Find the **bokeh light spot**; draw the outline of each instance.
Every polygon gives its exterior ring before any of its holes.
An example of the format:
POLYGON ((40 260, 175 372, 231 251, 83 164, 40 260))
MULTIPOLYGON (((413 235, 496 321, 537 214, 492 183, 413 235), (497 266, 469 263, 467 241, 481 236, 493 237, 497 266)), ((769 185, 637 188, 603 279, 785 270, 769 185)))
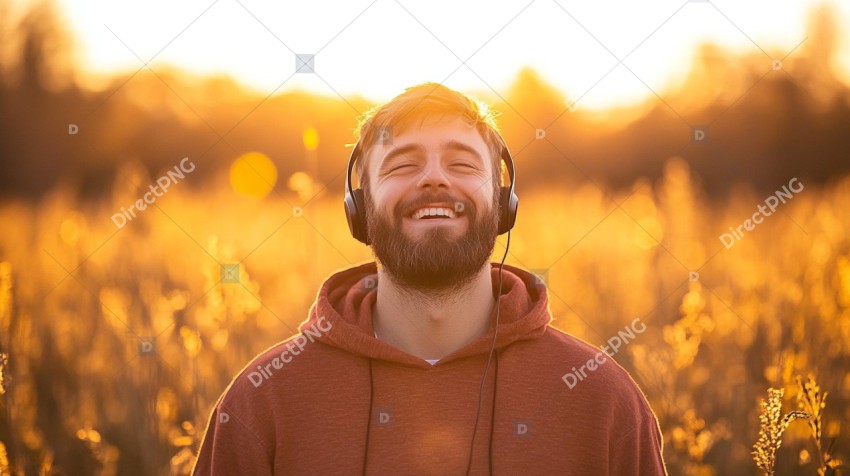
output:
POLYGON ((273 189, 277 179, 277 171, 276 167, 269 157, 259 152, 249 152, 237 158, 230 167, 230 181, 231 185, 236 192, 242 195, 258 198, 263 198, 273 189))

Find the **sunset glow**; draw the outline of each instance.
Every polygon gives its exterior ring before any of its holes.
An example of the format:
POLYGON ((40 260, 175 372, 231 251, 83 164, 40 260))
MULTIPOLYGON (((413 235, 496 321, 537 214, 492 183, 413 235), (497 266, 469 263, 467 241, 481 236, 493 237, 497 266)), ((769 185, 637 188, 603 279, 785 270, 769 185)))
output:
MULTIPOLYGON (((639 102, 680 81, 698 44, 709 41, 730 52, 762 49, 767 70, 773 57, 798 54, 805 44, 807 13, 817 2, 802 0, 790 2, 686 2, 670 0, 655 2, 612 2, 541 1, 527 2, 429 2, 428 6, 391 1, 273 3, 248 0, 124 3, 105 3, 88 0, 63 0, 60 4, 75 39, 84 79, 93 84, 105 75, 135 71, 146 63, 155 71, 168 63, 196 74, 226 74, 263 94, 301 89, 328 96, 360 95, 374 101, 386 100, 411 84, 433 80, 461 90, 478 91, 489 96, 506 94, 518 69, 529 65, 563 93, 568 106, 594 109, 639 102), (315 54, 315 74, 295 74, 295 54, 315 54)), ((838 54, 843 75, 850 70, 850 54, 838 54)), ((847 3, 836 7, 843 19, 850 18, 847 3)), ((838 40, 847 53, 847 37, 838 40)))

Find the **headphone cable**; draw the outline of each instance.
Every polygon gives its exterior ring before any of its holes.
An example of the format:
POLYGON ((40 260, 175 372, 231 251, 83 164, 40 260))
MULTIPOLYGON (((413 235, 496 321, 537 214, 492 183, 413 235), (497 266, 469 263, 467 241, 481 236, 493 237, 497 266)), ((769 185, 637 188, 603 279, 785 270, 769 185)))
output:
MULTIPOLYGON (((502 271, 505 260, 507 256, 510 243, 510 237, 511 233, 509 229, 505 251, 499 269, 499 289, 496 300, 496 313, 494 334, 488 358, 479 388, 478 406, 476 413, 476 417, 471 440, 466 475, 468 476, 470 473, 474 448, 475 435, 476 435, 483 395, 483 389, 486 377, 492 358, 495 347, 498 331, 500 308, 500 300, 502 292, 502 271)), ((492 475, 492 467, 489 467, 490 473, 492 475)), ((494 434, 491 427, 491 435, 494 434)), ((490 447, 492 450, 492 441, 490 447)))

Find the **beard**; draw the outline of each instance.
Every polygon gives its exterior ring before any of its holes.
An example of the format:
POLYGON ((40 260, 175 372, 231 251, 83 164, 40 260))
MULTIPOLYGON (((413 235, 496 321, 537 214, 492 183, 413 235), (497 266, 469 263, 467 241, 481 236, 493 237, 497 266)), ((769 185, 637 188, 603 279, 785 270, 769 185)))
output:
POLYGON ((463 289, 478 276, 493 251, 497 235, 499 219, 499 193, 494 193, 493 203, 489 210, 480 210, 467 201, 451 196, 446 192, 420 197, 416 200, 398 204, 390 216, 375 210, 367 187, 364 191, 366 200, 367 230, 373 254, 395 284, 410 291, 416 290, 436 298, 452 295, 463 289), (435 202, 462 203, 463 215, 459 219, 467 219, 466 231, 459 235, 453 228, 455 224, 430 226, 415 239, 411 239, 402 229, 404 215, 415 205, 435 202))

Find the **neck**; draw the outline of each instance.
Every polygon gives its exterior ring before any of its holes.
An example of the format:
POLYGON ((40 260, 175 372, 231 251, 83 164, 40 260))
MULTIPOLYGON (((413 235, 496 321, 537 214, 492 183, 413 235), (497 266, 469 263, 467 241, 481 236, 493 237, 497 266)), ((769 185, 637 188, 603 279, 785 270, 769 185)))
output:
POLYGON ((440 359, 486 334, 495 301, 492 288, 491 267, 489 261, 472 281, 463 287, 437 297, 432 294, 424 294, 419 290, 404 288, 395 283, 382 267, 378 271, 377 300, 372 312, 373 324, 378 337, 385 342, 421 359, 440 359))

